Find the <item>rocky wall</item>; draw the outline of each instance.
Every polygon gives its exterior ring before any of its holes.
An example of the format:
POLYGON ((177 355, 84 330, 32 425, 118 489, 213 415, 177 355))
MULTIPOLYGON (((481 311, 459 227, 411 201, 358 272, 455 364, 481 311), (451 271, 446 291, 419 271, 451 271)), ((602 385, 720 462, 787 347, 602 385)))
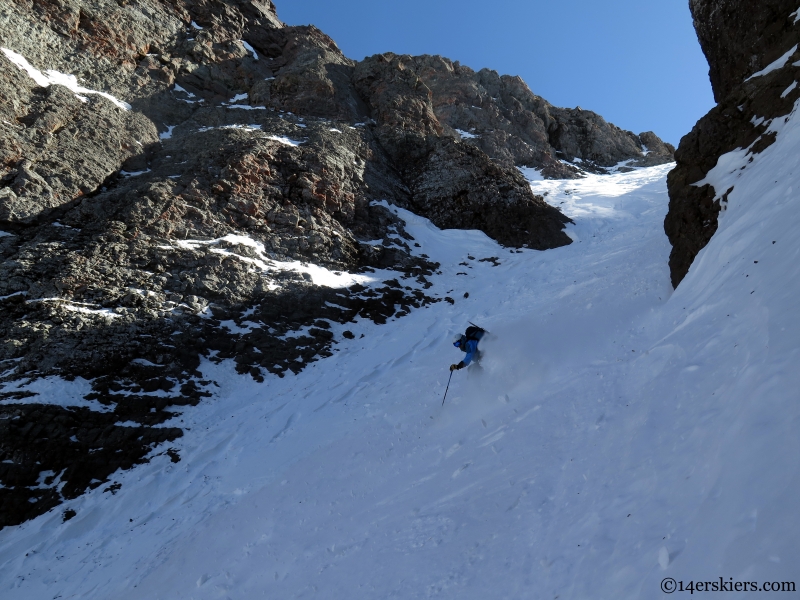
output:
POLYGON ((696 256, 707 244, 717 230, 719 212, 724 209, 728 190, 717 194, 710 185, 696 186, 717 163, 720 156, 738 148, 748 148, 750 153, 762 152, 775 138, 765 134, 770 122, 789 113, 800 96, 800 89, 792 88, 799 75, 798 70, 800 27, 796 5, 793 0, 770 0, 763 2, 748 0, 690 0, 697 36, 709 61, 711 83, 718 103, 682 140, 675 154, 676 168, 668 175, 669 211, 665 219, 665 231, 672 245, 669 262, 672 282, 675 287, 683 280, 696 256), (759 74, 782 57, 780 68, 759 74))

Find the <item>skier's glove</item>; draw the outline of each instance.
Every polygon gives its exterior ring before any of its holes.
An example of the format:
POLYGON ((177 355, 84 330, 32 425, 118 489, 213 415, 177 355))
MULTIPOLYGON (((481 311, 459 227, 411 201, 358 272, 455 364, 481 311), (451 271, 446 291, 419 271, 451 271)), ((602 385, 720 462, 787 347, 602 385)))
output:
POLYGON ((450 371, 459 370, 465 367, 465 365, 463 361, 456 364, 454 364, 450 366, 450 371))

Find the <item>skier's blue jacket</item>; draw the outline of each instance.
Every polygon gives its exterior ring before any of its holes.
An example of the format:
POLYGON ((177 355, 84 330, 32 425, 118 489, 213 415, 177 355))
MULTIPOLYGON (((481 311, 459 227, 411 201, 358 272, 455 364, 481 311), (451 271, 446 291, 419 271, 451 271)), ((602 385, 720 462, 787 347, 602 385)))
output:
POLYGON ((464 366, 468 366, 476 355, 478 347, 478 343, 485 333, 485 331, 477 329, 477 331, 469 331, 474 328, 469 328, 467 331, 467 335, 461 337, 461 339, 454 343, 454 346, 467 353, 462 361, 464 366))
POLYGON ((477 352, 478 340, 473 339, 467 341, 465 347, 466 355, 462 361, 466 367, 469 365, 473 359, 476 352, 477 352))

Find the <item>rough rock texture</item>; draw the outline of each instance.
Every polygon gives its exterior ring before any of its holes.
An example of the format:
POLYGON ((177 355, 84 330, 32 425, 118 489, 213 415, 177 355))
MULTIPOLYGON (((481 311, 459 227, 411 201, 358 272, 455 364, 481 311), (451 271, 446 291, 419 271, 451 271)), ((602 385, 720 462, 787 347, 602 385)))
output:
MULTIPOLYGON (((532 93, 521 77, 502 75, 486 68, 478 72, 439 56, 410 56, 387 53, 367 58, 356 66, 355 83, 380 127, 380 140, 390 153, 404 150, 394 147, 411 134, 455 137, 479 148, 495 162, 505 167, 526 166, 541 169, 545 176, 563 178, 579 176, 579 169, 560 161, 579 162, 581 169, 600 172, 623 161, 630 161, 630 166, 647 166, 672 162, 674 149, 650 132, 642 134, 651 142, 647 145, 642 137, 619 129, 591 111, 558 108, 532 93), (398 105, 397 97, 404 98, 398 105)), ((418 142, 410 141, 411 147, 420 148, 418 142)))
POLYGON ((505 245, 546 249, 571 243, 563 230, 569 219, 532 193, 516 166, 536 167, 548 176, 575 177, 625 161, 640 165, 672 161, 672 150, 653 134, 631 135, 587 111, 558 109, 530 92, 522 80, 486 70, 476 72, 440 57, 375 56, 358 63, 346 58, 331 39, 314 27, 285 27, 269 0, 23 0, 0 4, 0 446, 0 527, 21 523, 90 488, 109 483, 114 471, 144 461, 182 434, 174 406, 194 405, 212 393, 214 382, 202 379, 200 362, 233 359, 239 372, 264 382, 268 374, 283 376, 337 350, 333 324, 368 319, 379 324, 442 298, 426 278, 439 267, 417 251, 384 200, 428 217, 441 227, 479 228, 505 245), (80 391, 88 406, 68 408, 40 403, 41 382, 80 391), (319 266, 337 283, 326 285, 314 278, 319 266))
POLYGON ((800 5, 792 1, 778 0, 689 0, 696 31, 703 51, 709 63, 709 76, 716 101, 720 103, 749 77, 777 59, 799 42, 796 24, 796 11, 800 5))
POLYGON ((720 156, 737 148, 749 148, 750 153, 762 152, 775 138, 764 133, 772 120, 789 114, 800 95, 800 88, 788 89, 797 81, 800 52, 794 51, 783 67, 762 75, 757 74, 800 44, 800 24, 797 19, 795 0, 770 0, 763 2, 740 0, 692 0, 690 4, 700 42, 710 64, 710 77, 718 105, 704 117, 682 141, 675 155, 677 166, 668 176, 670 207, 665 222, 665 230, 673 246, 670 258, 670 268, 673 286, 677 286, 687 273, 694 259, 717 230, 719 212, 724 209, 728 190, 717 195, 711 185, 696 186, 717 163, 720 156))
POLYGON ((553 216, 551 207, 540 198, 529 196, 529 184, 516 169, 507 169, 493 162, 477 148, 451 141, 439 141, 429 156, 424 168, 411 184, 412 194, 409 208, 414 212, 425 214, 440 228, 480 229, 492 237, 505 240, 509 244, 543 250, 564 244, 562 226, 570 220, 561 215, 553 216))

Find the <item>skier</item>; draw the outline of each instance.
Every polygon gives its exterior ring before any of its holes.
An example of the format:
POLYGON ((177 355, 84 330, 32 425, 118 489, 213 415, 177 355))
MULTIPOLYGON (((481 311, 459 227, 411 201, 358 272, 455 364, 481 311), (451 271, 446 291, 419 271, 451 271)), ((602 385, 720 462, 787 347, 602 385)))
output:
POLYGON ((470 325, 464 334, 458 334, 454 339, 453 345, 457 348, 466 353, 464 359, 458 363, 450 366, 450 371, 459 370, 469 365, 473 359, 480 359, 480 353, 478 349, 478 344, 485 334, 487 332, 478 326, 470 325))

